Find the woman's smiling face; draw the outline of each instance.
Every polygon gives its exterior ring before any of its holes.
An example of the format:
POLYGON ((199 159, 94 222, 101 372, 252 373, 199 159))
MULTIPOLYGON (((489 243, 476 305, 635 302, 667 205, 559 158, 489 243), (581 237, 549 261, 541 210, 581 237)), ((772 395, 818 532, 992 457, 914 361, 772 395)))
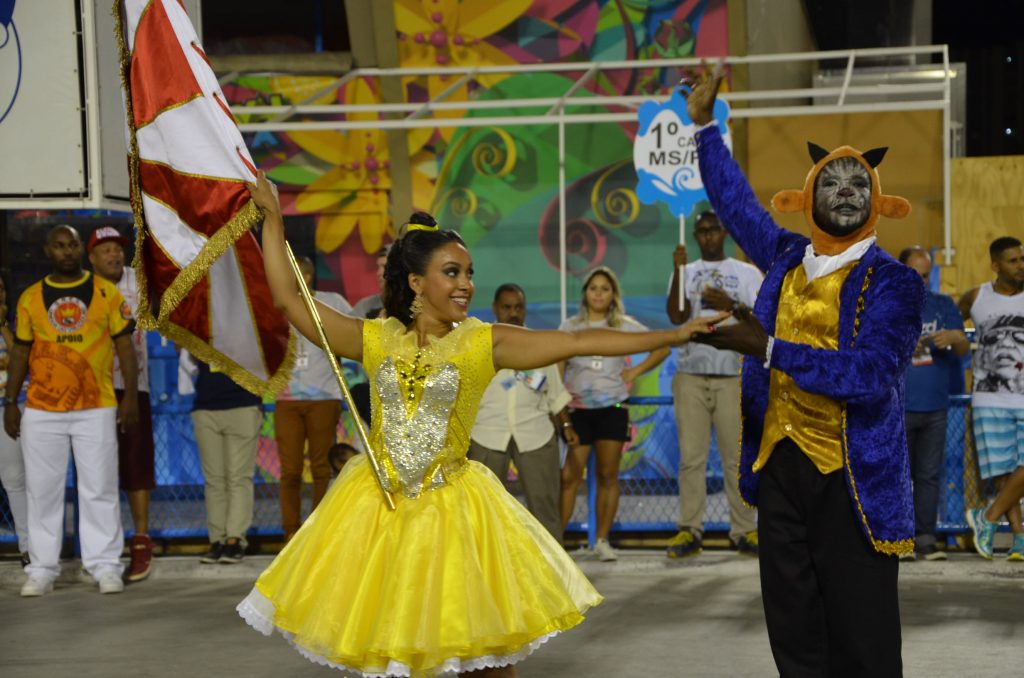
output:
POLYGON ((466 248, 457 242, 451 242, 433 251, 424 275, 410 274, 409 285, 420 294, 423 305, 423 315, 442 323, 458 323, 466 319, 474 291, 472 260, 466 248))

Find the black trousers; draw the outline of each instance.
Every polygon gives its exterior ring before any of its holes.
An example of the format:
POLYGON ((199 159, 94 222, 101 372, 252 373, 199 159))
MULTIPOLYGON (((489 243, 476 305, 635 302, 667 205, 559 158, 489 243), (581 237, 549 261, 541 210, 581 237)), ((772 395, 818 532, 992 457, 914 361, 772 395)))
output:
POLYGON ((898 558, 875 553, 862 531, 841 471, 823 476, 809 459, 789 438, 778 444, 761 474, 758 511, 760 578, 769 639, 776 665, 782 678, 868 676, 876 678, 902 677, 901 634, 898 598, 898 558))

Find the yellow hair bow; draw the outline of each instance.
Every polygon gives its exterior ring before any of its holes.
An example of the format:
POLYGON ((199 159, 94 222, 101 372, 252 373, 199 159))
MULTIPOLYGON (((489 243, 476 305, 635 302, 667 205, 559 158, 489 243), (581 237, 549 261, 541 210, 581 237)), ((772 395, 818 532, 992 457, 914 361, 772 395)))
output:
POLYGON ((406 226, 406 232, 413 231, 438 231, 440 226, 434 225, 428 225, 416 223, 407 223, 406 226))

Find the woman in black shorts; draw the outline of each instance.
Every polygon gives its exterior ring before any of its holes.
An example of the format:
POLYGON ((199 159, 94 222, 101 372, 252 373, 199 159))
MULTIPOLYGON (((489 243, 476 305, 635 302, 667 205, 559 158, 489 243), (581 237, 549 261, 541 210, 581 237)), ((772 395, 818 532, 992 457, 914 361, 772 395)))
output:
MULTIPOLYGON (((572 395, 572 424, 581 442, 571 447, 562 471, 561 514, 564 530, 573 512, 577 491, 592 448, 596 451, 597 483, 597 540, 594 551, 601 560, 608 561, 618 559, 608 540, 619 502, 619 469, 624 442, 630 439, 630 427, 628 409, 624 402, 629 396, 629 385, 635 378, 659 365, 669 354, 669 348, 652 351, 640 364, 630 367, 626 357, 589 356, 572 358, 565 363, 564 378, 566 387, 572 395)), ((646 331, 646 327, 625 314, 620 285, 614 273, 606 267, 599 267, 591 272, 584 281, 579 314, 564 321, 560 329, 567 330, 610 327, 625 331, 646 331)))

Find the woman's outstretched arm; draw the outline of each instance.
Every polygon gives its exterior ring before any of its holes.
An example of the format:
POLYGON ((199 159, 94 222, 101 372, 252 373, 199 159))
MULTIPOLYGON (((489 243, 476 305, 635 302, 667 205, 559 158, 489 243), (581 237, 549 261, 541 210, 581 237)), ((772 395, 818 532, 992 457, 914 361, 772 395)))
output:
MULTIPOLYGON (((319 338, 313 322, 298 290, 298 283, 287 256, 283 221, 276 186, 267 179, 264 172, 260 171, 255 184, 247 184, 254 201, 264 214, 262 241, 265 271, 275 306, 284 313, 291 324, 312 342, 319 345, 319 338)), ((315 302, 332 350, 335 354, 358 361, 362 359, 362 320, 338 312, 319 302, 315 302)))
POLYGON ((629 332, 612 329, 583 329, 571 331, 555 330, 532 330, 512 325, 498 324, 493 325, 493 360, 496 368, 531 369, 542 367, 576 356, 596 355, 613 356, 655 351, 668 346, 686 343, 695 335, 713 332, 716 325, 730 315, 724 312, 718 316, 695 319, 675 329, 640 332, 629 332))

